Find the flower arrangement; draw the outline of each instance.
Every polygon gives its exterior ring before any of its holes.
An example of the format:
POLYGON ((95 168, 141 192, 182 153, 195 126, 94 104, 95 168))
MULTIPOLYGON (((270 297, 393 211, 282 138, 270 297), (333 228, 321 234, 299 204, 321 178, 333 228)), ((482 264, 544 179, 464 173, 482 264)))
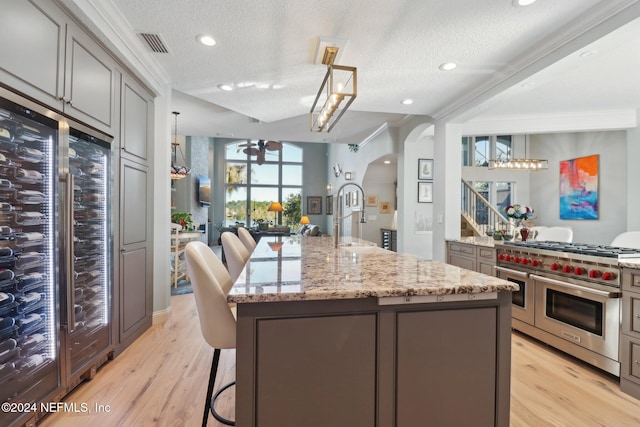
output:
POLYGON ((503 210, 508 218, 513 219, 517 227, 523 222, 530 219, 533 215, 534 211, 531 207, 530 207, 517 204, 506 206, 503 210))

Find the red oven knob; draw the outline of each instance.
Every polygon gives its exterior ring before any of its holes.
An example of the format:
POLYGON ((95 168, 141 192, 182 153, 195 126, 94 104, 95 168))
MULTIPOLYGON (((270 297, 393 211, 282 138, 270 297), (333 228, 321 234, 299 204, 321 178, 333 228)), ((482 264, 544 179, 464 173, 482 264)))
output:
POLYGON ((599 278, 601 276, 601 272, 598 270, 590 270, 589 273, 589 277, 592 278, 599 278))
POLYGON ((611 272, 604 272, 601 277, 603 281, 604 280, 614 280, 615 278, 615 274, 611 272))
POLYGON ((585 274, 585 272, 584 268, 580 267, 575 267, 574 272, 575 275, 581 275, 585 274))
POLYGON ((511 256, 509 255, 505 255, 504 260, 507 261, 511 261, 511 256))
POLYGON ((563 265, 562 271, 565 273, 570 273, 574 270, 573 269, 570 265, 565 265, 564 267, 563 265))
POLYGON ((540 261, 535 259, 531 261, 532 265, 535 267, 539 266, 540 265, 541 265, 540 261))
POLYGON ((514 262, 516 263, 520 263, 522 259, 521 258, 516 256, 515 258, 514 256, 514 262))
POLYGON ((522 264, 524 265, 528 265, 531 261, 531 260, 527 258, 523 258, 522 260, 522 264))
POLYGON ((498 255, 498 259, 501 260, 505 260, 506 257, 504 253, 503 255, 502 253, 498 255))
POLYGON ((557 271, 561 269, 561 265, 558 263, 552 263, 550 266, 551 270, 557 271))

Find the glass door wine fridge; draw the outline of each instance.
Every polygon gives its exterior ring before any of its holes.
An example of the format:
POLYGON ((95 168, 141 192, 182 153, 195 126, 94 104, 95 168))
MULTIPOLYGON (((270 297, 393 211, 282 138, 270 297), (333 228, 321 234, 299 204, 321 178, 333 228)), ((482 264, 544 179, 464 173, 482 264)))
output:
POLYGON ((41 417, 47 402, 59 400, 76 384, 91 375, 112 349, 110 333, 111 323, 112 252, 111 241, 110 185, 111 142, 109 138, 0 87, 0 399, 3 409, 0 413, 0 425, 17 425, 41 417))

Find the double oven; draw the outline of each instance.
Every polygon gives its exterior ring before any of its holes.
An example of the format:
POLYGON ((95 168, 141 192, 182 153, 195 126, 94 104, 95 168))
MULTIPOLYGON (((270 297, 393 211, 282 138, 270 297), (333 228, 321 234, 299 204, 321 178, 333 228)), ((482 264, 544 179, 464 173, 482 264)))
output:
POLYGON ((617 253, 591 252, 581 254, 569 244, 562 244, 564 249, 544 247, 544 242, 514 245, 506 244, 498 248, 498 264, 496 268, 498 277, 519 284, 520 290, 512 294, 512 327, 615 375, 621 375, 618 351, 621 316, 621 292, 617 253))

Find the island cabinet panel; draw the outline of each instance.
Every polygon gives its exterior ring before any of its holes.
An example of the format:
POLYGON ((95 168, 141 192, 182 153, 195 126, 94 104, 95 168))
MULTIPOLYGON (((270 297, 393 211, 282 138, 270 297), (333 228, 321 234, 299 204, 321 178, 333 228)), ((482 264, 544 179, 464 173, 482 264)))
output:
POLYGON ((496 422, 496 349, 497 311, 495 306, 475 309, 402 312, 397 314, 397 407, 396 411, 397 427, 424 425, 494 426, 496 422))
POLYGON ((324 426, 339 425, 368 427, 376 425, 376 316, 372 314, 347 316, 324 316, 308 318, 267 319, 258 321, 257 328, 259 332, 256 390, 257 407, 256 424, 263 427, 309 426, 309 420, 313 420, 313 425, 324 426), (286 402, 287 410, 283 411, 282 402, 286 402))
POLYGON ((240 427, 255 426, 299 427, 354 426, 390 427, 475 425, 508 427, 509 420, 511 295, 506 291, 485 299, 456 295, 443 296, 442 302, 413 303, 410 297, 402 303, 385 298, 247 303, 238 303, 236 366, 236 425, 240 427))

